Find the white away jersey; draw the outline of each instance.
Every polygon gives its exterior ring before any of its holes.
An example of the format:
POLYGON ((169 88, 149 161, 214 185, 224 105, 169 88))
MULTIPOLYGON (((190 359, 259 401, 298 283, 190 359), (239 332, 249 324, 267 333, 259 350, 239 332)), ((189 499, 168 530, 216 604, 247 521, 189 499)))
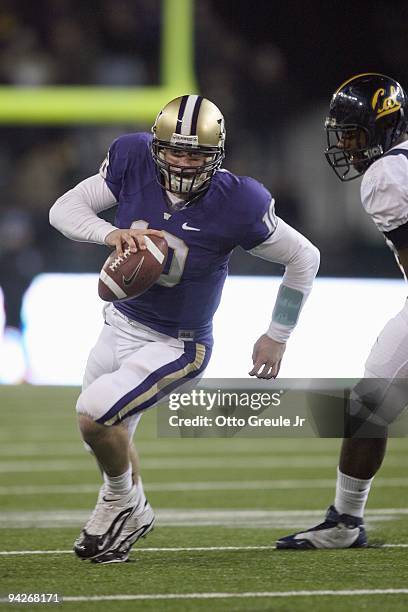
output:
MULTIPOLYGON (((381 232, 386 234, 408 223, 408 140, 394 147, 370 166, 364 175, 361 185, 361 198, 363 206, 381 232), (397 150, 407 153, 397 154, 397 150)), ((386 237, 392 239, 392 235, 386 237)), ((394 244, 398 247, 393 239, 394 244)))

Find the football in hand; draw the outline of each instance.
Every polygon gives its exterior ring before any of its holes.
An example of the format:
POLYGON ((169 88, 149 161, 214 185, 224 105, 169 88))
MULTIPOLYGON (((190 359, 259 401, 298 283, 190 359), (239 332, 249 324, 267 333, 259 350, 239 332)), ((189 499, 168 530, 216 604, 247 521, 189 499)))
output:
POLYGON ((129 246, 123 252, 123 256, 118 256, 116 251, 110 254, 104 264, 99 277, 98 291, 100 299, 110 302, 137 297, 146 291, 157 281, 165 266, 168 250, 168 245, 165 239, 154 235, 145 235, 146 249, 131 253, 129 246))

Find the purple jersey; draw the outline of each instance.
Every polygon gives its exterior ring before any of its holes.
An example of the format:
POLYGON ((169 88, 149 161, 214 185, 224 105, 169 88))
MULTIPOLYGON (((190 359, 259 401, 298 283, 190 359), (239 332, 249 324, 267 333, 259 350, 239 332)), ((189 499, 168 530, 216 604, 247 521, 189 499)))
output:
POLYGON ((236 176, 227 171, 217 171, 211 181, 209 189, 189 206, 176 212, 170 211, 165 192, 156 179, 156 169, 150 150, 152 136, 146 133, 135 133, 122 136, 113 143, 109 151, 108 162, 104 169, 106 183, 118 201, 115 225, 119 228, 139 227, 163 230, 169 246, 169 253, 164 271, 159 280, 149 290, 139 297, 121 302, 115 302, 115 307, 126 316, 158 331, 183 340, 212 345, 212 320, 221 298, 222 289, 228 270, 228 261, 232 250, 238 245, 248 250, 266 240, 273 230, 274 222, 273 201, 269 192, 254 179, 236 176))

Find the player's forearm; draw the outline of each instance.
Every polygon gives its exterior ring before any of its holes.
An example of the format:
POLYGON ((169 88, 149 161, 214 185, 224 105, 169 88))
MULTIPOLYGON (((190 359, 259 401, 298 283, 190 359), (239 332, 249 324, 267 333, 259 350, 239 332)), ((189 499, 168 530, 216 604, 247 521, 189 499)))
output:
POLYGON ((281 283, 273 311, 272 320, 267 332, 268 336, 279 342, 286 342, 296 325, 301 311, 312 288, 313 282, 319 268, 320 256, 318 249, 306 238, 279 218, 276 231, 268 240, 249 251, 255 255, 274 262, 281 263, 286 267, 285 273, 281 283))
POLYGON ((266 334, 277 342, 287 342, 297 323, 301 311, 311 291, 314 279, 318 271, 320 259, 318 250, 312 245, 310 249, 302 249, 294 259, 286 265, 286 270, 281 284, 279 288, 272 315, 272 319, 266 334))
POLYGON ((111 224, 98 217, 97 213, 116 205, 116 200, 100 176, 96 175, 85 180, 59 198, 52 207, 49 214, 50 224, 70 239, 80 241, 87 241, 104 245, 106 236, 116 228, 111 224))

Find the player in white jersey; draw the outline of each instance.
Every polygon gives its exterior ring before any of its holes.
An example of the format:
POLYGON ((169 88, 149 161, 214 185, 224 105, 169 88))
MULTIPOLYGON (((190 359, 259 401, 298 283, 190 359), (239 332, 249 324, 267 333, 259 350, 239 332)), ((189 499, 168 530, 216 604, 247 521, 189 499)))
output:
POLYGON ((286 269, 268 330, 254 343, 252 376, 269 379, 277 376, 287 341, 310 290, 319 265, 319 252, 307 239, 276 216, 272 195, 257 181, 219 169, 224 155, 225 129, 223 115, 213 103, 197 95, 186 95, 172 101, 161 110, 153 127, 153 134, 140 133, 121 136, 112 145, 99 175, 88 178, 57 200, 50 212, 50 223, 71 239, 110 245, 120 253, 126 243, 133 251, 144 246, 144 234, 158 230, 163 232, 169 244, 168 267, 155 285, 138 298, 115 303, 106 309, 103 331, 88 360, 82 392, 77 403, 78 421, 83 439, 93 451, 104 474, 104 480, 95 509, 75 544, 74 550, 79 557, 100 562, 119 562, 127 560, 131 545, 153 528, 154 514, 143 493, 132 437, 142 411, 156 404, 162 393, 202 374, 210 357, 212 342, 212 317, 218 305, 227 273, 229 256, 235 246, 240 245, 252 254, 284 265, 286 269), (98 217, 97 212, 117 205, 115 227, 98 217))
MULTIPOLYGON (((408 273, 408 142, 407 137, 408 101, 402 87, 393 79, 377 73, 364 73, 351 78, 341 85, 333 95, 325 125, 328 139, 326 158, 338 177, 344 182, 362 176, 361 197, 363 206, 394 252, 405 277, 408 273)), ((276 547, 280 549, 336 548, 363 547, 367 545, 363 514, 373 478, 381 466, 385 454, 387 438, 387 427, 404 409, 407 403, 408 353, 408 302, 401 311, 385 325, 371 351, 365 365, 364 379, 355 387, 351 398, 348 422, 350 437, 344 439, 338 468, 335 501, 328 511, 324 522, 313 528, 279 539, 276 547)))

